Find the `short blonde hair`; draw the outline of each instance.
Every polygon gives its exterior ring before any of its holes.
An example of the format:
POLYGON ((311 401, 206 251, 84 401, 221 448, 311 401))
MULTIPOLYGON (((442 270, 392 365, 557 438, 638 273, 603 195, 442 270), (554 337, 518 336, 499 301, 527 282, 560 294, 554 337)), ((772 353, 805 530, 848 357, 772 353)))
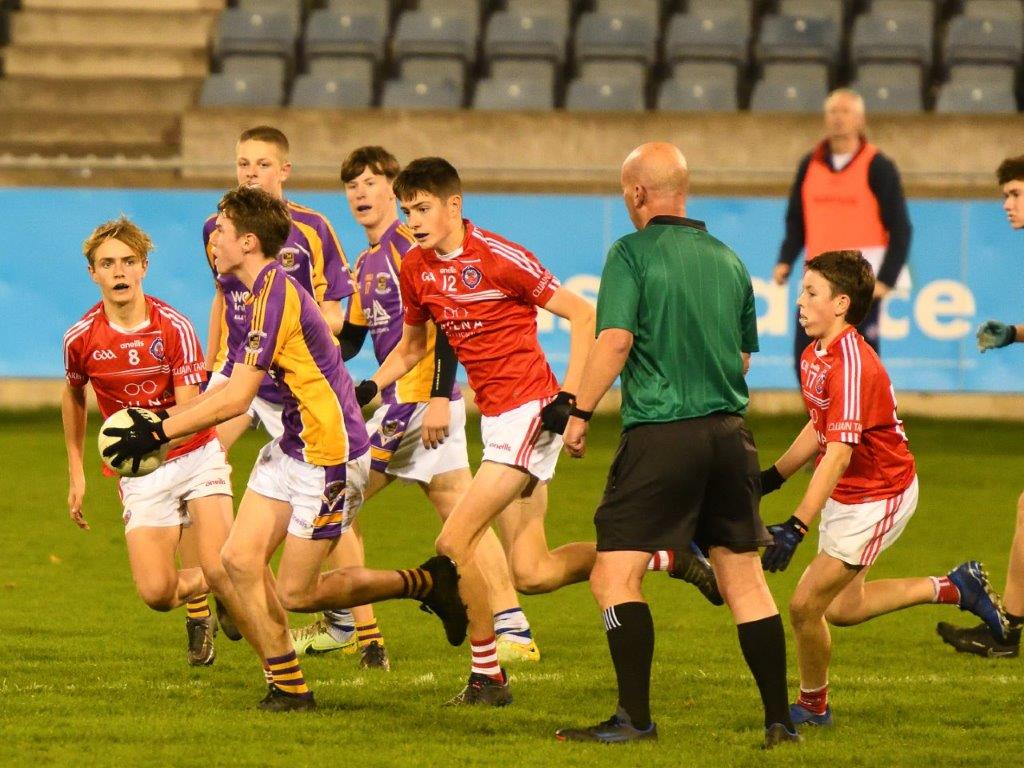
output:
POLYGON ((151 238, 136 224, 122 214, 119 218, 104 223, 95 228, 88 238, 83 243, 83 253, 90 266, 94 266, 94 260, 96 251, 106 240, 115 239, 125 244, 137 256, 144 261, 148 260, 148 256, 154 247, 151 238))
POLYGON ((866 113, 863 97, 856 91, 847 87, 842 87, 833 90, 829 93, 824 102, 824 106, 827 110, 829 103, 837 97, 842 96, 850 98, 858 110, 862 115, 866 113))

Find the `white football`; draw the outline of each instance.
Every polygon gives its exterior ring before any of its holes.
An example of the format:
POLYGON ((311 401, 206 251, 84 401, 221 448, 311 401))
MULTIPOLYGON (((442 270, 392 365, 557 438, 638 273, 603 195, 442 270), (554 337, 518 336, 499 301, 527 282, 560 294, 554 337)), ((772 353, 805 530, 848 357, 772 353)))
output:
MULTIPOLYGON (((117 474, 126 477, 139 477, 150 474, 160 466, 165 461, 168 450, 167 444, 162 445, 159 449, 143 457, 136 473, 131 471, 133 462, 129 459, 124 460, 120 466, 114 465, 109 458, 103 455, 104 450, 118 441, 119 437, 106 435, 105 430, 112 427, 121 428, 131 428, 134 424, 129 409, 125 408, 114 413, 105 420, 99 431, 98 444, 101 459, 108 468, 117 474)), ((159 417, 151 411, 141 408, 134 408, 147 419, 156 424, 160 421, 159 417)))

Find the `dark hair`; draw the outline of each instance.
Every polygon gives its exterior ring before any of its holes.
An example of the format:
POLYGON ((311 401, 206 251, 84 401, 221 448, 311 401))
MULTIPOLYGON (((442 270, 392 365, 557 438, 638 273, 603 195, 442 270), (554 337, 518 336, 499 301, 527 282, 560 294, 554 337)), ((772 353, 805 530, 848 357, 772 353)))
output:
POLYGON ((807 262, 807 269, 818 272, 831 285, 833 297, 839 294, 847 295, 851 301, 845 316, 847 322, 855 326, 863 321, 872 303, 875 281, 871 266, 858 250, 827 251, 807 262))
POLYGON ((445 200, 454 195, 462 195, 461 181, 455 168, 447 161, 439 157, 426 157, 413 160, 394 180, 394 193, 399 200, 411 200, 419 192, 424 192, 445 200))
POLYGON ((358 177, 368 168, 375 174, 385 176, 388 180, 393 182, 398 175, 401 169, 397 159, 389 152, 381 146, 363 146, 352 151, 342 163, 340 174, 341 182, 346 184, 358 177))
POLYGON ((266 125, 260 125, 248 129, 242 132, 238 139, 238 143, 253 140, 274 144, 280 151, 282 158, 286 158, 290 150, 288 139, 282 131, 274 127, 266 125))
POLYGON ((997 169, 998 184, 1003 185, 1011 181, 1018 180, 1024 181, 1024 156, 1017 156, 1004 159, 997 169))
POLYGON ((217 208, 234 224, 237 234, 252 234, 258 238, 263 254, 268 257, 276 257, 291 232, 292 221, 287 205, 284 201, 256 187, 240 186, 224 194, 217 208))

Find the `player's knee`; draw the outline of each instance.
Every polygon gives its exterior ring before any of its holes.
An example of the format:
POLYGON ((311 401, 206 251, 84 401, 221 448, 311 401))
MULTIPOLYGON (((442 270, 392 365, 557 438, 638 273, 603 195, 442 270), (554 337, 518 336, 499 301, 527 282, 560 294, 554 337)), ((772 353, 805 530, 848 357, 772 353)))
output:
POLYGON ((214 564, 203 565, 203 569, 204 577, 208 585, 213 592, 219 594, 223 594, 228 588, 230 584, 230 578, 222 561, 220 559, 214 564))
POLYGON ((227 576, 232 579, 236 579, 241 576, 251 575, 255 572, 261 572, 265 565, 258 556, 239 547, 233 546, 230 541, 221 549, 221 563, 227 576))
POLYGON ((514 568, 513 569, 513 583, 517 592, 526 595, 543 594, 551 591, 551 586, 536 569, 514 568))
POLYGON ((435 547, 438 554, 442 556, 447 557, 456 563, 462 563, 466 560, 464 548, 448 533, 443 530, 435 540, 435 547))
POLYGON ((800 625, 820 620, 821 616, 821 612, 815 604, 805 596, 799 595, 795 595, 791 600, 789 604, 789 610, 791 622, 795 625, 800 625))
POLYGON ((828 623, 837 627, 849 627, 860 623, 860 619, 849 611, 845 611, 841 608, 837 608, 829 607, 825 613, 825 618, 828 623))
POLYGON ((147 606, 155 611, 166 612, 176 607, 176 601, 175 582, 168 580, 154 581, 138 585, 138 593, 147 606))
POLYGON ((282 606, 286 611, 301 612, 310 612, 310 596, 307 591, 297 584, 279 580, 276 586, 276 592, 279 600, 282 606))

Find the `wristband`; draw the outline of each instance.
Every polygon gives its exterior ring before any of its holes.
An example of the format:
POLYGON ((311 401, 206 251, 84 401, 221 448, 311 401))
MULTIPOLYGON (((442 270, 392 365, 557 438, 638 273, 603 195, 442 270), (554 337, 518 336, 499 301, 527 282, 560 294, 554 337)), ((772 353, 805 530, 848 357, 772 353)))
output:
POLYGON ((569 412, 569 416, 579 418, 584 421, 589 422, 593 415, 593 411, 588 411, 580 409, 577 406, 573 405, 569 412))
POLYGON ((786 525, 792 526, 799 534, 801 538, 808 532, 808 526, 800 519, 794 515, 789 518, 786 522, 786 525))

